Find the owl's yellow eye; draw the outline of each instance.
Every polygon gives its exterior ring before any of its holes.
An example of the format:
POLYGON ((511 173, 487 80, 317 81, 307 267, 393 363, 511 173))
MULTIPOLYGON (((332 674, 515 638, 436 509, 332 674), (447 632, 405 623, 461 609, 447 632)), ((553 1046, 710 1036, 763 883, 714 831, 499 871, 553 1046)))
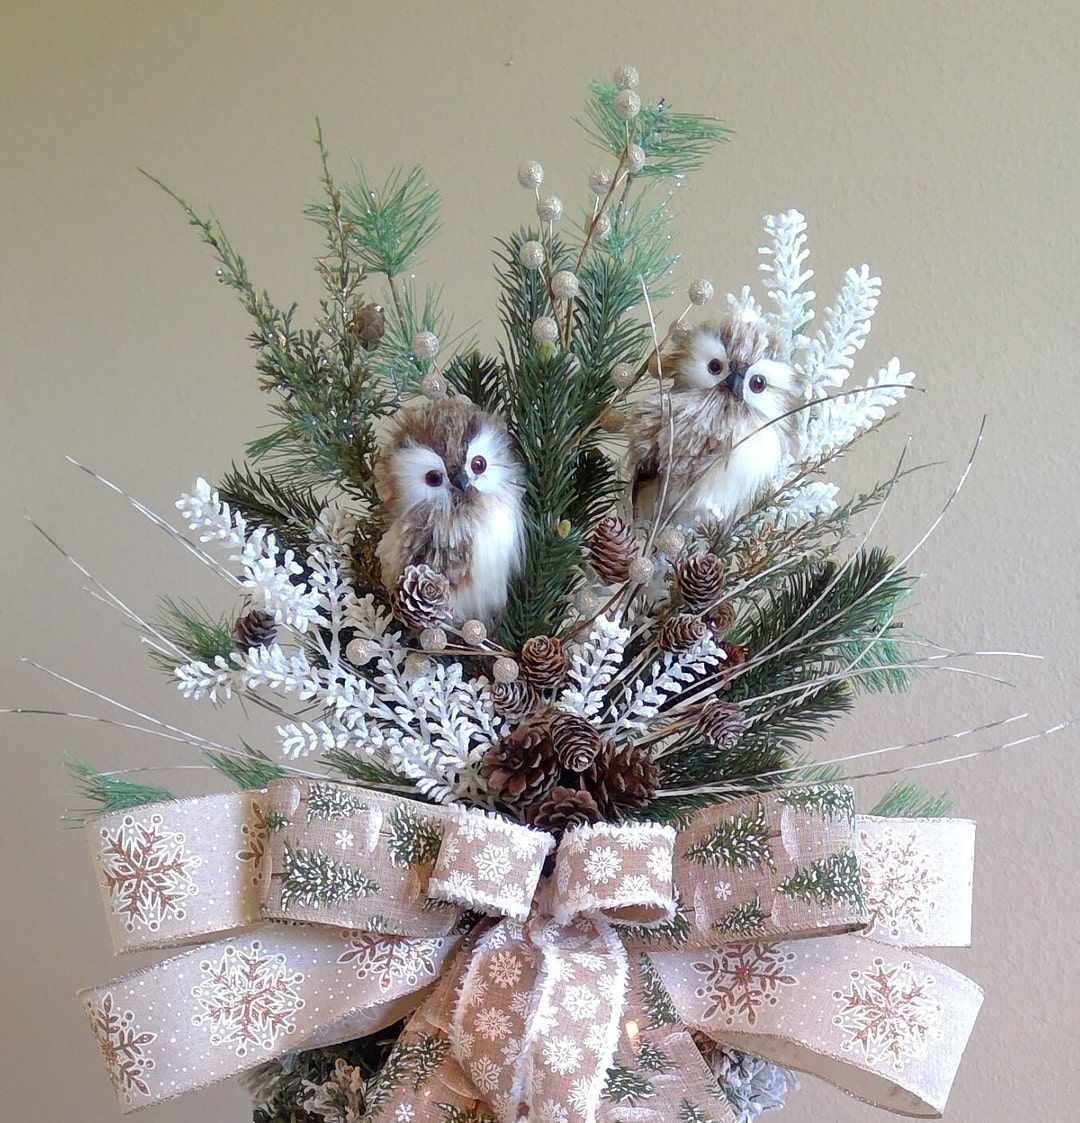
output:
POLYGON ((437 470, 432 470, 427 472, 424 478, 425 482, 429 487, 436 488, 442 486, 444 478, 443 473, 437 470))
POLYGON ((718 375, 723 372, 724 364, 723 360, 717 358, 713 358, 707 363, 707 368, 710 373, 714 375, 718 375))
POLYGON ((487 464, 485 457, 479 455, 472 457, 471 464, 471 469, 474 475, 479 476, 486 470, 487 464))
POLYGON ((748 385, 750 390, 755 393, 761 393, 766 388, 767 382, 765 377, 760 374, 754 374, 748 381, 748 385))

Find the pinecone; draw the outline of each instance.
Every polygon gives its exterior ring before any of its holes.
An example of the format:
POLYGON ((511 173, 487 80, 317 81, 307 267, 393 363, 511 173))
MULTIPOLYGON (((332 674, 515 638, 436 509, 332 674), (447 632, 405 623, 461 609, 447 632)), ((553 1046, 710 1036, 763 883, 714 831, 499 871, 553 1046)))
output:
POLYGON ((723 637, 733 626, 736 619, 736 610, 730 602, 724 601, 715 607, 709 615, 707 621, 709 627, 716 637, 723 637))
POLYGON ((383 307, 377 303, 368 303, 355 311, 349 323, 350 332, 365 350, 371 351, 377 348, 382 340, 385 333, 385 313, 383 307))
POLYGON ((559 835, 574 827, 600 822, 602 816, 596 802, 588 792, 560 786, 553 789, 545 799, 530 809, 529 820, 534 827, 559 835))
POLYGON ((593 763, 582 775, 582 787, 593 796, 605 820, 611 821, 619 819, 622 811, 643 806, 652 800, 657 790, 659 777, 657 765, 643 750, 631 744, 620 748, 609 744, 604 746, 593 763))
POLYGON ((747 723, 746 715, 741 707, 734 703, 712 698, 701 707, 698 718, 698 729, 704 739, 717 748, 723 750, 730 750, 735 748, 745 731, 747 723))
POLYGON ((610 516, 602 519, 597 525, 588 544, 589 555, 596 572, 606 584, 624 583, 628 578, 630 564, 638 554, 638 543, 632 526, 618 517, 610 516))
POLYGON ((570 662, 558 637, 546 636, 536 636, 527 640, 522 646, 519 661, 521 670, 530 684, 538 690, 557 687, 564 679, 570 662))
POLYGON ((450 619, 449 598, 449 583, 446 577, 437 573, 425 564, 407 566, 390 592, 390 604, 395 617, 415 631, 446 622, 450 619))
POLYGON ((687 610, 691 612, 701 613, 711 608, 720 597, 725 583, 725 566, 716 554, 706 553, 688 557, 677 569, 677 585, 687 610))
POLYGON ((236 620, 233 630, 234 642, 237 650, 245 653, 253 648, 272 644, 276 637, 276 623, 273 616, 261 610, 254 610, 236 620))
POLYGON ((698 616, 690 614, 682 614, 666 618, 661 625, 659 637, 659 646, 664 652, 679 653, 689 651, 705 636, 708 629, 704 621, 698 616))
POLYGON ((551 719, 551 736, 557 758, 562 767, 572 772, 581 773, 594 761, 600 750, 602 744, 600 736, 593 724, 578 714, 558 712, 551 719))
POLYGON ((538 717, 517 726, 513 731, 491 747, 482 758, 479 771, 491 794, 504 802, 523 807, 533 804, 549 793, 559 779, 560 767, 552 744, 550 722, 546 717, 538 717))
POLYGON ((523 679, 519 678, 511 682, 494 682, 491 688, 492 706, 497 715, 515 723, 521 722, 536 708, 537 698, 534 690, 523 679))

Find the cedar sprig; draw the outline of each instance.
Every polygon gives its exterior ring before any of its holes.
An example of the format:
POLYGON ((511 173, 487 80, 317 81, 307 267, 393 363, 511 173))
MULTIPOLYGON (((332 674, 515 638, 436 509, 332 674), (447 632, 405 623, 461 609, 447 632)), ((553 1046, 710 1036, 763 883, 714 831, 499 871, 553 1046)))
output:
POLYGON ((926 818, 944 817, 951 813, 955 805, 954 800, 946 794, 934 795, 914 783, 898 780, 881 798, 870 811, 871 815, 887 817, 926 818))

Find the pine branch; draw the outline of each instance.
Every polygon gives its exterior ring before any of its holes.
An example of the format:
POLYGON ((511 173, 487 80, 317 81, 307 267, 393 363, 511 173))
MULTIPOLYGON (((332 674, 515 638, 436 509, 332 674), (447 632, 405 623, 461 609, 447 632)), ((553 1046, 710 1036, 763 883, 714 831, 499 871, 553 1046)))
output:
POLYGON ((217 486, 221 500, 240 511, 253 529, 262 526, 273 531, 279 540, 301 553, 305 552, 311 541, 311 530, 318 522, 325 505, 310 488, 291 484, 268 473, 256 470, 246 465, 238 466, 234 464, 217 486))
POLYGON ((68 818, 80 822, 93 815, 177 798, 172 792, 164 788, 126 780, 114 775, 101 772, 75 757, 68 757, 65 762, 66 769, 74 780, 80 794, 97 805, 91 809, 79 810, 69 812, 68 818))
POLYGON ((947 816, 955 806, 954 800, 946 794, 936 796, 929 793, 914 783, 899 781, 893 785, 871 810, 870 814, 875 816, 917 818, 934 818, 947 816))
MULTIPOLYGON (((188 661, 201 661, 213 667, 218 657, 228 660, 235 648, 231 621, 226 616, 214 617, 200 604, 163 597, 159 601, 159 612, 153 623, 154 629, 183 652, 188 661)), ((155 651, 150 656, 160 668, 171 676, 177 664, 183 660, 155 651)))
POLYGON ((498 414, 504 413, 506 408, 503 383, 505 371, 498 359, 481 355, 477 350, 464 355, 455 356, 444 369, 444 376, 452 389, 466 397, 483 410, 498 414))
POLYGON ((730 138, 731 131, 715 118, 694 114, 673 112, 663 101, 656 104, 643 104, 638 115, 628 124, 614 110, 619 90, 613 83, 595 80, 590 85, 591 97, 585 108, 590 123, 578 122, 596 144, 619 157, 629 141, 641 145, 647 161, 639 176, 657 179, 669 179, 685 175, 699 168, 714 146, 730 138))
POLYGON ((412 781, 375 760, 371 755, 362 752, 358 753, 346 748, 329 748, 320 760, 328 769, 339 774, 345 778, 362 786, 400 788, 412 785, 412 781))
POLYGON ((277 765, 264 753, 242 741, 245 756, 241 757, 233 754, 225 754, 208 750, 202 753, 203 758, 216 769, 227 777, 241 790, 258 789, 265 788, 271 780, 283 778, 287 773, 277 765))

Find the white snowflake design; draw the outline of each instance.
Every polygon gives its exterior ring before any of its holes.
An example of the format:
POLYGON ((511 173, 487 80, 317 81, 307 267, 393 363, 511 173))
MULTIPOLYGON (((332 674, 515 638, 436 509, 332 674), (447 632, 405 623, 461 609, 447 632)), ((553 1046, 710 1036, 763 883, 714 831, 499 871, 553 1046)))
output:
POLYGON ((355 840, 353 832, 345 829, 341 829, 336 832, 335 837, 336 844, 343 849, 348 849, 353 847, 355 840))
POLYGON ((599 997, 586 985, 575 985, 567 988, 563 1001, 563 1006, 573 1020, 580 1021, 594 1017, 597 1011, 599 1003, 599 997))
POLYGON ((338 964, 352 964, 359 979, 373 978, 384 993, 400 982, 413 988, 424 978, 434 978, 437 972, 437 960, 443 944, 440 938, 410 940, 356 931, 346 931, 343 935, 350 945, 337 959, 338 964))
POLYGON ((560 1076, 564 1076, 578 1069, 582 1059, 582 1050, 571 1037, 563 1035, 553 1038, 544 1045, 543 1051, 545 1065, 560 1076))
POLYGON ((496 1090, 500 1069, 489 1057, 483 1056, 470 1066, 470 1073, 472 1080, 476 1087, 482 1094, 489 1095, 496 1090))
POLYGON ((876 838, 865 832, 860 832, 860 849, 864 859, 861 863, 865 898, 871 922, 867 935, 879 930, 896 939, 906 932, 922 933, 929 913, 936 909, 935 892, 942 880, 933 870, 930 854, 919 843, 916 832, 900 832, 889 829, 876 838))
POLYGON ((613 878, 620 871, 622 864, 622 860, 617 850, 612 847, 603 846, 593 850, 585 860, 585 873, 593 884, 613 878))
POLYGON ((475 859, 477 872, 480 878, 487 881, 497 882, 503 879, 509 872, 511 866, 508 847, 488 843, 475 859))
POLYGON ((192 1025, 208 1027, 212 1044, 223 1044, 233 1048, 237 1056, 246 1056, 250 1045, 269 1051, 279 1038, 294 1031, 296 1013, 306 1005, 297 990, 305 975, 290 970, 283 954, 264 953, 260 940, 253 940, 248 946, 228 945, 219 960, 199 963, 203 979, 190 990, 200 1009, 192 1018, 192 1025))
POLYGON ((897 1070, 901 1070, 909 1060, 925 1058, 929 1044, 938 1031, 942 1007, 933 994, 933 977, 918 975, 910 961, 887 967, 882 958, 875 958, 872 970, 851 972, 851 982, 846 990, 833 992, 840 1009, 832 1021, 847 1034, 842 1047, 846 1050, 859 1050, 870 1063, 887 1061, 897 1070))
POLYGON ((476 1027, 480 1034, 485 1040, 492 1041, 509 1033, 513 1023, 510 1017, 500 1009, 492 1007, 478 1014, 475 1020, 476 1027))
POLYGON ((109 893, 112 912, 124 918, 125 927, 131 932, 139 925, 156 932, 165 920, 181 920, 187 915, 182 903, 199 892, 191 874, 201 863, 201 858, 187 852, 185 835, 164 828, 162 814, 152 814, 147 821, 127 814, 115 830, 101 828, 100 866, 102 878, 109 893))
POLYGON ((513 952, 504 950, 496 953, 491 959, 489 966, 489 973, 491 981, 497 986, 511 988, 517 985, 521 976, 521 965, 513 952))
POLYGON ((714 887, 715 896, 719 901, 724 902, 730 899, 733 894, 733 887, 731 883, 727 881, 718 881, 714 887))

